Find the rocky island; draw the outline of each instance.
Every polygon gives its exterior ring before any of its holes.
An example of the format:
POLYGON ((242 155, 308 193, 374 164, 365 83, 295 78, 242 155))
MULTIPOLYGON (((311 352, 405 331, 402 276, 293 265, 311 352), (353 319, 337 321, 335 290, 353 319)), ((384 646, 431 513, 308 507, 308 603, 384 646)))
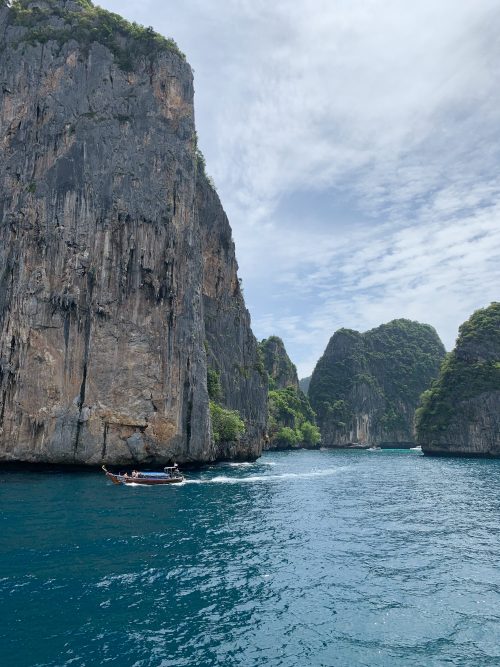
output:
POLYGON ((493 303, 488 307, 477 311, 460 327, 455 349, 448 355, 443 363, 438 377, 430 389, 423 394, 417 414, 418 441, 424 453, 432 455, 456 455, 500 457, 500 303, 493 303))
POLYGON ((412 446, 416 443, 415 414, 421 393, 430 386, 431 382, 437 375, 446 351, 436 332, 431 326, 404 319, 397 319, 364 333, 348 329, 340 329, 332 336, 324 353, 314 369, 309 388, 309 398, 317 416, 324 446, 412 446))
POLYGON ((266 450, 282 450, 304 448, 315 448, 320 444, 321 436, 315 420, 315 414, 306 395, 300 390, 296 367, 288 356, 282 339, 276 336, 272 336, 260 342, 259 351, 261 359, 269 380, 269 406, 267 430, 266 450))
POLYGON ((226 458, 254 459, 261 453, 266 425, 267 385, 239 283, 231 229, 216 193, 205 175, 203 159, 198 149, 194 122, 192 70, 174 42, 81 0, 0 1, 0 460, 73 464, 203 462, 226 458), (215 372, 221 389, 210 403, 207 380, 215 372), (238 428, 224 428, 236 416, 238 428))

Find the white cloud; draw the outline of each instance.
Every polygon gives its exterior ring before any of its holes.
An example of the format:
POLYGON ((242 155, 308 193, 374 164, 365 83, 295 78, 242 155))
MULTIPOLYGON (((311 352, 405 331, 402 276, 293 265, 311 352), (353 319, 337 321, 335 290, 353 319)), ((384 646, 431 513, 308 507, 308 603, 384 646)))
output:
POLYGON ((257 335, 281 334, 301 372, 309 372, 336 327, 345 326, 364 329, 403 315, 433 324, 451 347, 459 323, 475 309, 498 297, 500 237, 499 180, 500 71, 500 8, 496 0, 422 0, 416 4, 393 0, 276 0, 205 0, 126 2, 104 0, 103 5, 176 38, 195 70, 197 122, 201 144, 233 226, 245 289, 257 335), (298 216, 285 205, 293 194, 302 204, 298 216), (333 214, 323 203, 329 198, 340 203, 333 214))

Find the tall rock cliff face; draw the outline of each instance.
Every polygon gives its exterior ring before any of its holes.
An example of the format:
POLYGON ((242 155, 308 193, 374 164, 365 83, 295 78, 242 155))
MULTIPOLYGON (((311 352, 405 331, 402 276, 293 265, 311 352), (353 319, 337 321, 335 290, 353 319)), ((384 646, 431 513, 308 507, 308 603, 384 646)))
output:
POLYGON ((420 407, 417 412, 418 441, 425 453, 437 455, 466 455, 500 457, 500 303, 493 303, 487 308, 478 310, 460 328, 455 349, 446 358, 441 367, 439 376, 430 389, 423 394, 420 407))
POLYGON ((311 378, 309 396, 313 408, 316 412, 323 442, 327 446, 413 444, 415 440, 415 412, 420 395, 437 375, 445 350, 435 330, 427 325, 402 319, 393 321, 362 334, 352 330, 341 329, 333 335, 311 378))
POLYGON ((227 456, 255 457, 260 454, 265 427, 266 385, 258 371, 256 344, 239 289, 231 232, 217 196, 204 177, 195 145, 192 71, 173 43, 95 7, 86 1, 41 0, 37 2, 16 1, 11 8, 0 1, 0 460, 70 463, 204 462, 227 456), (238 408, 249 423, 242 443, 216 443, 211 435, 207 380, 207 353, 218 360, 229 406, 238 408))
POLYGON ((260 342, 259 349, 262 362, 269 378, 269 403, 267 432, 268 436, 265 446, 266 450, 281 450, 302 448, 313 448, 319 445, 321 437, 315 421, 315 415, 307 397, 299 388, 299 383, 295 365, 291 362, 281 338, 273 336, 260 342))
POLYGON ((205 330, 205 347, 209 369, 214 370, 218 373, 221 388, 219 400, 225 407, 238 411, 245 423, 245 432, 238 442, 219 442, 217 458, 255 458, 259 455, 264 438, 267 413, 267 378, 260 362, 257 343, 250 328, 250 318, 244 302, 238 279, 234 245, 229 224, 216 193, 204 175, 199 173, 196 202, 200 227, 203 262, 203 287, 202 294, 205 330))

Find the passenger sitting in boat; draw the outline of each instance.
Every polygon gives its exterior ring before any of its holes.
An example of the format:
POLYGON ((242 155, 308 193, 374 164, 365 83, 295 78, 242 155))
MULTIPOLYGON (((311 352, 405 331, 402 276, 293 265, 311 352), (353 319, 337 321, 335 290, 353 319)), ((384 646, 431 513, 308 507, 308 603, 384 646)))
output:
POLYGON ((136 478, 140 476, 140 474, 137 470, 133 470, 132 473, 132 477, 135 477, 136 478))

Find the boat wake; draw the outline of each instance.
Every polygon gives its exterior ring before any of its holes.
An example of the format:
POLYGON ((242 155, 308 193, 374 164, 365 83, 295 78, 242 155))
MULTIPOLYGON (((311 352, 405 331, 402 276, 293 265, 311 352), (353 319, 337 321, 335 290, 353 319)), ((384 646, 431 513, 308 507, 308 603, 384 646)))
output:
POLYGON ((336 468, 329 468, 324 470, 299 473, 287 473, 272 475, 252 475, 245 477, 231 477, 223 475, 205 479, 186 479, 182 484, 237 484, 246 483, 273 482, 285 480, 302 479, 330 476, 340 472, 344 468, 338 467, 336 468))
POLYGON ((231 462, 225 464, 226 466, 234 468, 245 467, 250 467, 250 466, 254 465, 254 463, 248 462, 231 462))

